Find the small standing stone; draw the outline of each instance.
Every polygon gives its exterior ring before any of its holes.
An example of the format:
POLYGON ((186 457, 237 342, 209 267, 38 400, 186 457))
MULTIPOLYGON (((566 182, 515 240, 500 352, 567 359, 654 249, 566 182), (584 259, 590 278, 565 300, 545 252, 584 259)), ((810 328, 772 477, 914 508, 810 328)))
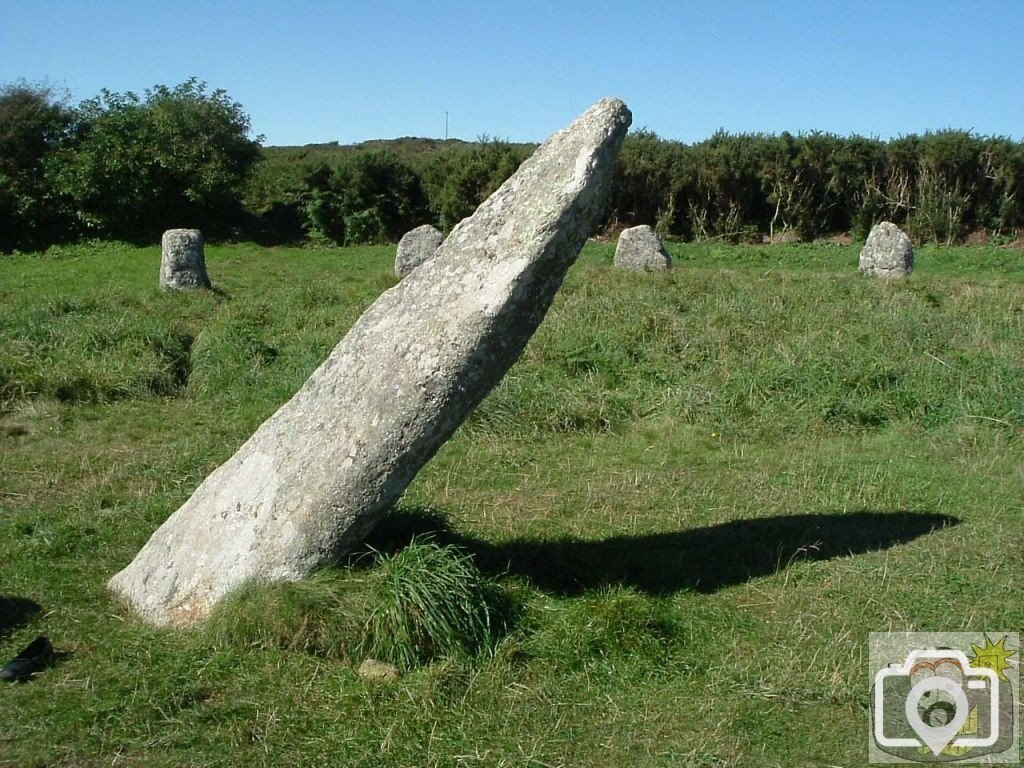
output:
POLYGON ((649 225, 640 225, 622 231, 619 237, 613 264, 619 268, 637 271, 663 271, 671 268, 672 260, 660 238, 649 225))
POLYGON ((909 237, 894 224, 889 222, 881 222, 873 227, 859 256, 859 269, 861 273, 881 277, 903 277, 913 272, 914 258, 912 243, 909 237))
POLYGON ((444 238, 442 232, 433 226, 428 224, 414 228, 406 233, 398 243, 395 264, 395 275, 400 278, 404 277, 421 264, 434 257, 444 238))
POLYGON ((160 285, 162 289, 179 290, 190 290, 198 288, 210 288, 211 284, 206 270, 204 254, 204 240, 201 232, 196 229, 171 229, 163 233, 162 240, 162 258, 160 274, 160 285))

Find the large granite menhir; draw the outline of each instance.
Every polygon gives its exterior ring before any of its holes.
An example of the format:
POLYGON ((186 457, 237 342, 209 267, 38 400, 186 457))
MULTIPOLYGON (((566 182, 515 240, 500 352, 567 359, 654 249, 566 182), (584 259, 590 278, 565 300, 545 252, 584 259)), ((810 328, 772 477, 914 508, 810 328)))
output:
POLYGON ((376 300, 292 399, 264 422, 238 452, 206 478, 190 498, 153 535, 131 563, 108 583, 143 618, 158 625, 186 625, 204 618, 217 601, 247 580, 295 580, 359 544, 420 470, 518 358, 545 315, 567 271, 599 219, 607 197, 611 172, 632 116, 620 100, 602 100, 545 143, 470 217, 459 224, 433 257, 376 300))

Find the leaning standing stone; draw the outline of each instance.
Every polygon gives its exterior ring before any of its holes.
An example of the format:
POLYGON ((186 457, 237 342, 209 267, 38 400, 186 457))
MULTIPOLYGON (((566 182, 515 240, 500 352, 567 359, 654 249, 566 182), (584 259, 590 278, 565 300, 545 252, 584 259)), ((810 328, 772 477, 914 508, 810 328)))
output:
POLYGON ((911 239, 894 224, 889 222, 881 222, 873 227, 859 256, 859 269, 862 274, 884 277, 902 277, 911 273, 914 265, 914 255, 911 239))
POLYGON ((642 225, 622 230, 618 240, 614 261, 616 267, 637 271, 663 271, 671 268, 672 260, 660 238, 649 225, 642 225))
POLYGON ((417 227, 403 235, 398 244, 397 248, 395 266, 395 275, 400 278, 404 277, 421 264, 434 257, 444 238, 442 232, 430 224, 417 227))
POLYGON ((198 229, 172 229, 164 232, 162 239, 162 258, 160 274, 160 288, 175 290, 189 290, 199 288, 210 288, 211 284, 206 270, 204 254, 204 238, 198 229))
POLYGON ((359 544, 420 470, 517 359, 545 315, 567 271, 600 218, 607 198, 612 170, 631 119, 627 107, 619 100, 603 100, 546 142, 477 211, 453 230, 435 256, 377 299, 290 401, 269 418, 231 458, 209 475, 189 499, 153 535, 131 563, 108 583, 144 618, 157 624, 185 625, 206 617, 214 604, 244 582, 299 579, 359 544))

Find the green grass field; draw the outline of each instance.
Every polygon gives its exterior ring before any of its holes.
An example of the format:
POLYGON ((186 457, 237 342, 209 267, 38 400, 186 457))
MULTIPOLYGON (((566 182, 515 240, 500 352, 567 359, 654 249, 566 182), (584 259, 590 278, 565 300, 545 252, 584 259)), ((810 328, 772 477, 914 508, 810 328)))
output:
POLYGON ((135 621, 105 590, 105 581, 131 559, 153 530, 297 388, 374 298, 393 283, 393 248, 318 250, 207 247, 214 292, 169 296, 156 289, 160 250, 109 244, 0 258, 0 664, 43 633, 60 652, 56 664, 28 683, 0 686, 0 766, 861 766, 867 762, 869 631, 1021 631, 1024 619, 1024 252, 1001 248, 919 249, 916 274, 900 283, 860 278, 855 247, 797 245, 764 247, 672 245, 677 268, 665 276, 613 272, 611 244, 589 244, 520 362, 419 476, 370 543, 378 554, 297 585, 249 589, 207 627, 179 634, 135 621), (367 682, 354 673, 362 652, 351 613, 372 608, 374 574, 401 567, 409 540, 425 533, 471 557, 482 578, 506 603, 507 625, 481 646, 408 661, 398 682, 367 682))

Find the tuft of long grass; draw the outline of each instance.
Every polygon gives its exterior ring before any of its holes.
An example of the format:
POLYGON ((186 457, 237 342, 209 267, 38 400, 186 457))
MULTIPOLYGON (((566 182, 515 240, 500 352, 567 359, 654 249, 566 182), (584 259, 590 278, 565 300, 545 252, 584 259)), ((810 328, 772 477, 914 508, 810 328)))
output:
POLYGON ((439 657, 467 655, 491 647, 507 627, 507 614, 503 609, 500 590, 477 569, 470 556, 451 545, 440 544, 430 538, 420 536, 394 555, 383 555, 377 565, 377 592, 374 607, 367 620, 360 650, 363 655, 389 661, 403 668, 410 668, 439 657))
POLYGON ((219 604, 202 627, 203 635, 217 648, 230 648, 297 651, 324 657, 353 661, 356 657, 364 624, 372 604, 374 590, 367 579, 338 574, 331 569, 324 569, 301 581, 270 584, 255 582, 245 585, 219 604))
POLYGON ((377 554, 369 567, 327 567, 300 581, 268 584, 257 582, 246 584, 219 604, 202 627, 203 636, 216 648, 296 651, 352 662, 371 656, 410 669, 441 658, 463 658, 492 647, 509 626, 511 602, 498 583, 486 577, 476 567, 470 555, 451 545, 442 545, 423 535, 392 554, 377 554))

